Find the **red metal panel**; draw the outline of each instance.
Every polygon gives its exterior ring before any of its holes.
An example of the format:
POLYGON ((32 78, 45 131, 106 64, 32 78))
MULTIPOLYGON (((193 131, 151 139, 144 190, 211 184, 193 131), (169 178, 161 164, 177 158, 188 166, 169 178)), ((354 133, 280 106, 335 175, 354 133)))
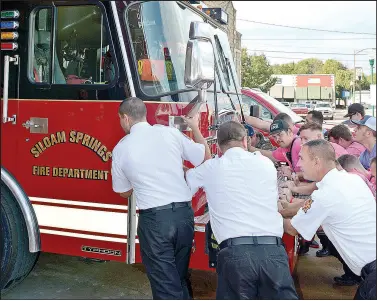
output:
POLYGON ((329 87, 333 87, 334 83, 333 79, 333 75, 297 75, 296 80, 296 87, 305 87, 314 86, 329 87))

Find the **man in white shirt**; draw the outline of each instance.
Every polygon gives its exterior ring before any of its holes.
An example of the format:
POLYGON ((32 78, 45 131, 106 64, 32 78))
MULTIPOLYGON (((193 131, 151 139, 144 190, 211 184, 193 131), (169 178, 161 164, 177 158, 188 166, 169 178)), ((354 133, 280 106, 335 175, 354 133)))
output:
POLYGON ((194 213, 191 207, 191 194, 184 178, 183 161, 186 160, 197 166, 210 157, 210 150, 198 127, 197 120, 185 119, 191 128, 196 143, 181 133, 178 129, 159 125, 151 126, 146 120, 147 109, 143 101, 137 98, 129 98, 122 102, 119 108, 120 124, 127 134, 116 146, 113 151, 112 174, 113 190, 127 199, 133 192, 136 199, 136 204, 139 209, 138 232, 142 261, 146 268, 154 299, 190 299, 189 292, 186 284, 186 280, 194 233, 194 213))
POLYGON ((217 259, 218 282, 217 287, 217 299, 298 299, 289 269, 287 254, 282 244, 283 226, 283 220, 277 209, 278 192, 277 185, 277 172, 272 161, 258 152, 251 153, 247 151, 247 136, 244 126, 234 121, 229 121, 220 126, 217 134, 218 144, 223 155, 207 161, 197 168, 187 171, 186 180, 193 194, 202 186, 207 196, 212 230, 220 248, 217 259))
POLYGON ((321 226, 327 236, 352 271, 357 275, 361 275, 362 281, 354 298, 369 299, 376 299, 376 202, 369 188, 359 176, 337 170, 335 152, 331 144, 327 141, 320 139, 305 143, 300 154, 301 167, 305 178, 317 182, 318 190, 314 191, 311 197, 293 218, 284 220, 284 230, 291 235, 301 234, 306 239, 311 239, 317 230, 321 226))

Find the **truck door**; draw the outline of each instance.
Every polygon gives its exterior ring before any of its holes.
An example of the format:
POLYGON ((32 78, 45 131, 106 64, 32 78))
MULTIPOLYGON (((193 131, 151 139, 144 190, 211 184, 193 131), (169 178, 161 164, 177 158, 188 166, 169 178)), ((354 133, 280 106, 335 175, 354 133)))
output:
POLYGON ((17 121, 17 114, 19 91, 19 79, 20 61, 18 37, 19 37, 19 21, 20 13, 15 9, 10 9, 13 7, 6 7, 1 13, 1 84, 1 108, 2 116, 1 137, 2 147, 1 158, 2 166, 5 166, 4 162, 9 172, 14 173, 16 170, 16 158, 15 154, 17 149, 17 134, 15 125, 17 121), (5 145, 9 146, 7 148, 3 147, 5 145))
POLYGON ((112 191, 111 178, 111 151, 124 134, 120 127, 117 113, 119 101, 113 100, 103 101, 99 100, 98 94, 109 89, 116 84, 119 72, 111 33, 105 7, 101 3, 80 5, 65 2, 64 6, 33 6, 28 17, 28 48, 24 51, 27 59, 22 76, 25 80, 18 107, 18 167, 16 176, 32 202, 39 222, 43 251, 109 260, 126 261, 127 225, 128 206, 126 201, 112 191))

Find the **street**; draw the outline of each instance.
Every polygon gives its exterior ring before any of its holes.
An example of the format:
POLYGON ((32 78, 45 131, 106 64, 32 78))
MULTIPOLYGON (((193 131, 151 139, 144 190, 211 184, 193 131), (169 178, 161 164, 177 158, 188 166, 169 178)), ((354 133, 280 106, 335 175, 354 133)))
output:
MULTIPOLYGON (((148 280, 142 265, 132 266, 115 262, 102 262, 88 261, 82 258, 60 255, 42 253, 36 266, 28 277, 19 285, 2 296, 2 299, 110 299, 151 299, 151 292, 148 280)), ((347 287, 341 287, 333 285, 333 278, 342 274, 341 264, 333 257, 319 258, 315 256, 316 249, 311 249, 309 253, 299 258, 295 277, 296 289, 301 299, 352 299, 357 286, 347 287)), ((215 299, 216 277, 215 272, 192 271, 192 278, 194 299, 215 299)))

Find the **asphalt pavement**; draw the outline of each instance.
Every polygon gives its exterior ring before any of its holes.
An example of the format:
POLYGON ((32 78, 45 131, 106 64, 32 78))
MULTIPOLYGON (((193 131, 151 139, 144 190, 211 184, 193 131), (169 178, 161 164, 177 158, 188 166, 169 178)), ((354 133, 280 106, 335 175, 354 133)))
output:
MULTIPOLYGON (((28 277, 21 283, 10 291, 0 297, 8 300, 23 299, 37 299, 41 300, 54 299, 151 299, 152 297, 148 280, 142 265, 131 265, 115 262, 98 262, 88 261, 81 258, 61 255, 42 253, 36 266, 28 277)), ((356 290, 356 286, 348 287, 341 287, 333 284, 333 277, 342 275, 342 266, 334 257, 316 258, 315 253, 316 249, 311 249, 309 253, 299 257, 295 277, 296 289, 301 299, 352 299, 356 290)), ((216 276, 215 272, 192 271, 192 282, 194 294, 194 299, 215 299, 216 281, 216 276)))

